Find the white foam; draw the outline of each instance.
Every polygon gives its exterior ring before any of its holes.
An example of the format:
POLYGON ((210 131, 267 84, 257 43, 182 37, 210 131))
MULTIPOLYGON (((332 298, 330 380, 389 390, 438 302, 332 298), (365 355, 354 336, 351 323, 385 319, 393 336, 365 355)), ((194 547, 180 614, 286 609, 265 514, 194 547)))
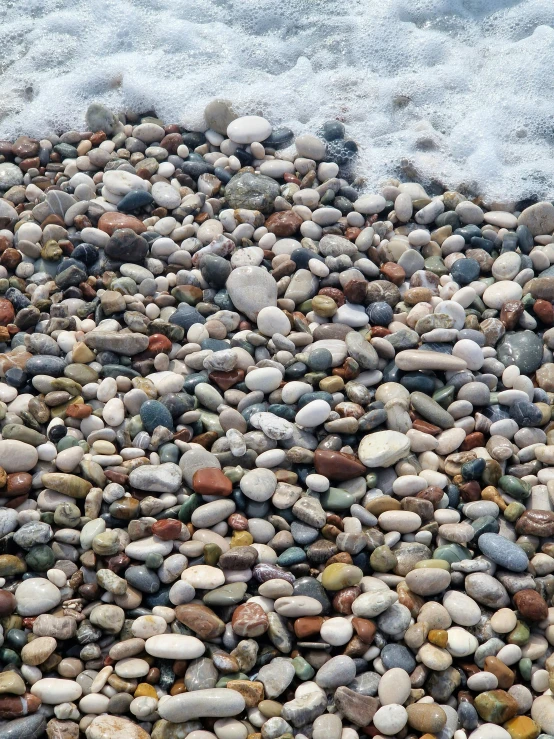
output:
POLYGON ((554 115, 553 110, 554 2, 547 0, 286 0, 109 0, 1 0, 2 40, 0 47, 0 138, 13 138, 21 132, 36 136, 83 126, 87 103, 98 100, 116 109, 155 110, 164 120, 201 128, 203 107, 213 97, 231 98, 242 113, 262 113, 274 123, 290 125, 296 133, 314 131, 324 119, 339 117, 362 148, 359 170, 365 176, 368 189, 399 170, 402 159, 425 181, 435 179, 452 187, 470 186, 474 191, 501 198, 554 197, 554 115))

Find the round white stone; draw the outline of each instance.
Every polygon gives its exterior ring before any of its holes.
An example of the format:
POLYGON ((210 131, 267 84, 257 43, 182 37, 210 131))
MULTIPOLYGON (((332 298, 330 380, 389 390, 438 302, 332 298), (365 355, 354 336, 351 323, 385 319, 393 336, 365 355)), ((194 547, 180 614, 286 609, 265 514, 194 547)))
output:
POLYGON ((181 198, 179 192, 170 184, 166 182, 156 182, 152 187, 152 191, 151 193, 156 203, 161 206, 170 209, 177 208, 181 202, 181 198))
POLYGON ((265 336, 273 336, 273 334, 278 333, 284 336, 288 335, 291 330, 290 322, 285 313, 279 308, 272 306, 267 306, 258 312, 257 321, 257 327, 265 336))
POLYGON ((481 612, 479 605, 471 598, 464 593, 456 591, 447 591, 443 598, 443 604, 453 621, 461 626, 473 626, 480 622, 481 612))
POLYGON ((23 617, 40 615, 49 611, 60 603, 61 598, 61 594, 58 588, 46 578, 34 578, 23 581, 17 588, 15 594, 18 614, 23 617))
POLYGON ((324 622, 320 630, 321 637, 324 641, 333 646, 340 646, 345 644, 352 638, 353 632, 353 627, 348 619, 340 617, 333 617, 324 622))
POLYGON ((274 367, 261 367, 253 370, 246 375, 245 379, 245 383, 249 390, 260 390, 267 394, 278 388, 283 379, 283 376, 280 370, 274 367))
POLYGON ((8 473, 29 471, 37 464, 38 458, 38 453, 35 447, 21 441, 13 439, 0 440, 0 466, 8 473))
POLYGON ((396 704, 389 704, 378 709, 373 718, 373 725, 383 734, 390 736, 396 734, 404 728, 408 719, 408 715, 406 710, 403 706, 396 704))
POLYGON ((353 204, 356 211, 365 215, 373 215, 382 211, 386 205, 386 201, 384 196, 375 194, 377 195, 364 195, 356 200, 353 204))
POLYGON ((331 407, 327 402, 321 399, 317 399, 308 403, 298 411, 295 417, 295 423, 300 426, 312 428, 318 426, 326 421, 331 412, 331 407))
POLYGON ((410 695, 411 691, 411 684, 409 675, 403 668, 392 668, 386 672, 381 678, 378 688, 378 695, 382 705, 397 704, 404 704, 410 695))
POLYGON ((506 280, 502 280, 488 287, 483 294, 482 299, 487 307, 500 310, 505 302, 512 300, 520 300, 524 289, 518 283, 506 280))

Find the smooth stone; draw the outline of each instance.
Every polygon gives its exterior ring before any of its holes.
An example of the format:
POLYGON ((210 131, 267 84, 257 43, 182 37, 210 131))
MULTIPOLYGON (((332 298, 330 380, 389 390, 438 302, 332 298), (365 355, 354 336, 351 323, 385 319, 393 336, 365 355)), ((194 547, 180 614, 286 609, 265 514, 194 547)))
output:
POLYGON ((38 453, 35 447, 21 441, 13 439, 0 440, 0 465, 7 473, 20 472, 26 472, 34 468, 38 461, 38 453))
POLYGON ((208 717, 223 718, 239 714, 244 710, 246 703, 244 697, 238 691, 219 688, 200 690, 169 697, 158 706, 158 712, 162 718, 175 723, 181 723, 202 717, 208 717))
POLYGON ((253 266, 235 268, 227 280, 226 288, 235 307, 250 319, 255 321, 258 313, 263 308, 277 305, 277 285, 274 278, 264 268, 253 266))
POLYGON ((269 137, 272 131, 272 126, 267 120, 260 116, 252 116, 244 116, 236 118, 229 123, 227 127, 227 136, 233 141, 240 144, 250 144, 254 142, 262 142, 269 137))
POLYGON ((527 330, 518 332, 507 332, 498 344, 497 348, 498 358, 506 367, 513 365, 517 366, 520 370, 522 374, 529 375, 538 370, 542 363, 543 351, 543 343, 540 337, 531 331, 527 330))
POLYGON ((43 678, 33 684, 30 692, 40 698, 44 703, 58 705, 62 703, 76 701, 82 694, 82 688, 78 683, 71 680, 65 680, 57 678, 43 678))
POLYGON ((345 655, 340 655, 332 658, 321 667, 316 674, 315 681, 319 686, 325 689, 333 689, 343 685, 347 685, 353 680, 356 675, 356 667, 353 659, 345 655))
POLYGON ((18 586, 15 592, 15 596, 17 603, 17 610, 20 616, 36 616, 47 612, 59 604, 62 596, 58 588, 48 580, 44 578, 34 578, 24 581, 18 586))
POLYGON ((158 634, 147 639, 144 647, 147 653, 155 657, 163 659, 178 659, 189 660, 196 659, 204 654, 205 646, 200 640, 195 637, 176 634, 158 634))
POLYGON ((504 568, 514 572, 522 572, 527 569, 529 562, 528 558, 524 551, 521 547, 498 534, 492 533, 485 533, 480 536, 478 540, 478 546, 482 553, 497 564, 504 568))

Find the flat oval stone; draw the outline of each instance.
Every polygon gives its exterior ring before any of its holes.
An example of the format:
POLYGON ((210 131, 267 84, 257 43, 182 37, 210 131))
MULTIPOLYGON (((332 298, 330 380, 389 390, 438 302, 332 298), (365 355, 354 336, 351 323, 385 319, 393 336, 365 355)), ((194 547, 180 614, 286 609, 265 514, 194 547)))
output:
POLYGON ((521 547, 498 534, 492 533, 485 533, 480 536, 478 540, 478 546, 482 553, 494 562, 504 568, 514 572, 522 572, 527 569, 529 562, 528 558, 525 552, 521 547))
POLYGON ((155 657, 163 659, 170 659, 189 660, 196 659, 204 654, 205 646, 200 640, 195 637, 177 634, 158 634, 147 639, 144 647, 147 653, 155 657))
POLYGON ((223 718, 240 714, 244 710, 246 703, 242 694, 234 690, 218 688, 199 690, 170 697, 158 707, 158 712, 162 718, 173 723, 181 723, 202 717, 208 717, 223 718))
POLYGON ((230 122, 227 128, 227 136, 233 141, 240 144, 250 144, 254 142, 262 142, 269 137, 272 131, 272 126, 268 121, 260 116, 254 116, 252 115, 239 117, 230 122))
POLYGON ((82 688, 77 682, 70 680, 65 680, 57 678, 43 678, 34 683, 31 688, 31 693, 37 696, 45 703, 54 705, 58 705, 62 703, 76 701, 82 694, 82 688))

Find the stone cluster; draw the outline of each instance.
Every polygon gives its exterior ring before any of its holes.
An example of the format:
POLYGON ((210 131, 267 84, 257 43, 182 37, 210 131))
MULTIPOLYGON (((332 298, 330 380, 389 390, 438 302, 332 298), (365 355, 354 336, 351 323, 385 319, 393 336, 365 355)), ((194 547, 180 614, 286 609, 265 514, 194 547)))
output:
POLYGON ((362 736, 438 739, 534 739, 554 736, 554 207, 549 201, 504 208, 451 191, 429 195, 422 185, 390 179, 377 194, 364 194, 347 168, 356 147, 339 121, 328 121, 316 135, 298 135, 257 116, 238 116, 225 100, 207 105, 205 132, 192 132, 149 115, 116 115, 100 104, 88 108, 85 132, 70 131, 38 141, 23 136, 0 147, 0 739, 333 739, 357 739, 362 736))

